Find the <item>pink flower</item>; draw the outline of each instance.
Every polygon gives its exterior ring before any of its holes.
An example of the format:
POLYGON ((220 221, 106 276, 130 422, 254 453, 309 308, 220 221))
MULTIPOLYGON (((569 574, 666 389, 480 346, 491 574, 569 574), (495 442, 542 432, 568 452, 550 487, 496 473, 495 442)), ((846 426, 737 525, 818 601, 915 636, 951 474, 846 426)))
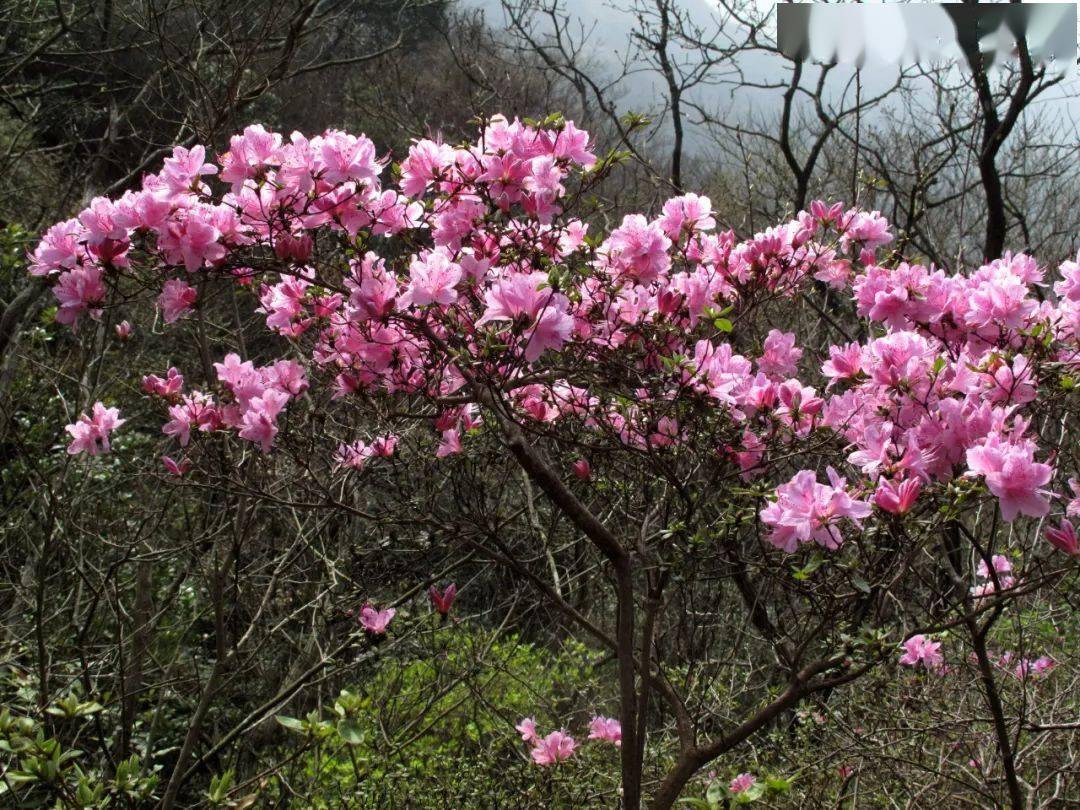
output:
POLYGON ((1035 660, 1022 659, 1018 662, 1012 673, 1018 680, 1036 679, 1049 673, 1056 666, 1056 662, 1047 656, 1042 656, 1035 660))
POLYGON ((183 458, 178 462, 168 456, 162 456, 161 460, 166 470, 171 474, 178 477, 182 476, 191 469, 191 462, 188 458, 183 458))
POLYGON ((397 612, 394 608, 389 608, 378 610, 366 603, 361 609, 358 618, 358 622, 369 634, 377 636, 385 635, 389 624, 397 612))
POLYGON ((591 720, 590 727, 589 739, 596 740, 607 741, 612 743, 617 747, 621 747, 621 725, 619 721, 615 719, 601 716, 596 716, 591 720))
POLYGON ((482 317, 476 322, 477 327, 495 321, 508 321, 522 329, 522 339, 525 343, 524 356, 528 362, 536 361, 548 348, 558 350, 572 335, 574 322, 568 311, 569 300, 563 295, 542 287, 548 283, 547 275, 538 271, 531 273, 514 273, 496 282, 485 294, 486 309, 482 317))
POLYGON ((445 587, 444 591, 440 592, 434 585, 430 586, 428 593, 432 605, 438 613, 444 616, 448 614, 456 598, 457 592, 456 584, 451 583, 445 587))
POLYGON ((425 139, 417 142, 409 149, 408 155, 401 163, 401 181, 400 188, 402 193, 411 197, 419 197, 437 177, 453 164, 455 152, 453 148, 447 144, 425 139))
POLYGON ((847 220, 841 239, 841 245, 845 251, 855 246, 861 249, 873 250, 892 241, 893 237, 888 231, 888 223, 877 211, 867 212, 854 211, 844 216, 847 220))
POLYGON ((392 457, 395 451, 399 437, 395 434, 387 434, 373 439, 370 446, 372 456, 387 458, 392 457))
POLYGON ((729 791, 733 794, 737 795, 743 793, 751 788, 757 782, 756 777, 749 773, 741 773, 729 782, 729 791))
POLYGON ((1020 513, 1034 517, 1044 517, 1049 511, 1048 493, 1041 488, 1051 480, 1054 471, 1050 465, 1034 461, 1034 443, 1029 441, 1016 443, 1003 439, 999 433, 992 433, 982 445, 968 449, 966 455, 968 467, 971 473, 984 477, 989 491, 998 498, 1002 516, 1006 522, 1012 522, 1020 513))
POLYGON ((830 346, 829 351, 830 358, 822 365, 822 373, 830 379, 829 387, 839 380, 851 379, 861 372, 862 349, 858 343, 851 343, 844 346, 830 346))
POLYGON ((1080 517, 1080 479, 1074 478, 1069 478, 1068 483, 1073 495, 1066 508, 1066 515, 1072 517, 1080 517))
POLYGON ((632 214, 625 216, 620 227, 613 231, 606 242, 603 250, 616 277, 624 277, 646 286, 668 270, 672 261, 667 251, 671 248, 671 240, 666 236, 658 223, 648 221, 641 214, 632 214))
POLYGON ((1044 530, 1045 537, 1053 546, 1069 556, 1080 556, 1080 541, 1075 528, 1069 520, 1062 520, 1058 528, 1049 527, 1044 530))
POLYGON ((29 270, 32 275, 39 276, 51 275, 61 268, 74 269, 78 263, 80 255, 84 255, 79 243, 85 236, 85 229, 77 219, 70 219, 51 226, 45 233, 32 255, 32 260, 29 270))
POLYGON ((779 330, 774 329, 769 332, 763 346, 764 351, 757 363, 759 370, 772 379, 781 380, 791 377, 796 373, 798 360, 803 356, 803 350, 795 347, 796 337, 793 333, 783 333, 779 330))
POLYGON ((329 130, 323 136, 312 139, 312 146, 316 149, 323 167, 322 178, 329 183, 336 184, 348 181, 374 181, 381 171, 382 166, 376 157, 374 143, 365 136, 354 136, 342 131, 329 130))
POLYGON ((457 429, 449 429, 442 432, 442 440, 436 451, 436 457, 441 458, 462 452, 462 446, 459 433, 457 429))
POLYGON ((53 288, 53 294, 59 303, 55 318, 57 322, 73 327, 82 315, 88 313, 94 318, 99 318, 106 294, 102 268, 95 265, 90 266, 79 266, 69 271, 61 273, 57 282, 53 288))
POLYGON ((158 299, 158 303, 162 310, 164 320, 167 324, 171 324, 187 313, 197 299, 197 291, 181 279, 169 279, 163 286, 162 292, 158 299))
POLYGON ((125 342, 132 334, 132 325, 126 320, 124 320, 114 326, 115 333, 118 339, 125 342))
POLYGON ((164 253, 169 264, 184 265, 189 272, 194 272, 205 264, 211 264, 223 258, 226 254, 226 247, 219 241, 223 235, 217 226, 214 209, 210 205, 200 204, 178 211, 166 222, 158 238, 158 246, 164 253))
POLYGON ((917 479, 910 479, 903 481, 898 484, 890 479, 883 479, 879 481, 878 487, 874 494, 873 501, 877 506, 888 512, 900 515, 906 514, 916 502, 921 490, 921 482, 917 479))
POLYGON ((943 663, 943 657, 940 651, 941 643, 932 641, 922 634, 913 636, 904 642, 905 652, 900 659, 900 664, 907 666, 915 667, 921 664, 927 669, 935 669, 943 663))
MULTIPOLYGON (((1004 555, 993 555, 991 560, 995 574, 1009 574, 1012 570, 1012 564, 1004 555)), ((984 578, 990 578, 989 569, 984 559, 980 561, 977 570, 977 576, 984 578)))
POLYGON ((195 145, 190 150, 181 146, 174 147, 172 156, 164 160, 164 167, 159 177, 173 193, 190 191, 201 176, 213 175, 217 173, 217 168, 211 164, 205 162, 205 148, 200 145, 195 145))
POLYGON ((591 476, 591 466, 588 460, 581 458, 572 463, 571 468, 575 476, 582 480, 588 480, 591 476))
POLYGON ((522 741, 527 743, 531 743, 538 740, 535 720, 531 717, 522 719, 514 728, 520 733, 522 741))
POLYGON ((860 520, 870 515, 872 510, 869 503, 851 498, 844 488, 846 483, 831 467, 827 469, 831 485, 819 484, 813 470, 801 470, 787 483, 777 488, 777 499, 760 512, 761 521, 773 529, 769 539, 772 544, 790 553, 795 551, 799 542, 816 542, 826 548, 835 550, 843 543, 843 537, 836 525, 844 517, 859 525, 860 520))
POLYGON ((461 266, 451 261, 445 251, 435 250, 413 259, 410 268, 410 282, 408 287, 398 300, 399 308, 403 309, 411 305, 424 306, 432 304, 450 305, 457 300, 458 294, 455 288, 460 281, 463 273, 461 266))
POLYGON ((145 375, 142 380, 142 388, 147 393, 167 398, 171 398, 179 395, 183 388, 184 378, 180 372, 174 367, 170 367, 167 372, 166 378, 162 379, 156 375, 145 375))
POLYGON ((268 453, 278 432, 277 417, 289 399, 288 395, 275 389, 266 389, 261 396, 252 398, 243 414, 241 427, 238 434, 240 437, 259 444, 263 453, 268 453))
POLYGON ((534 740, 535 746, 531 753, 533 761, 541 767, 547 767, 570 758, 574 752, 576 744, 572 737, 561 731, 554 731, 542 739, 534 740))
POLYGON ((712 216, 711 202, 709 198, 690 193, 683 196, 670 199, 664 203, 663 210, 659 223, 662 230, 671 240, 678 240, 684 229, 690 232, 713 230, 717 222, 712 216))
POLYGON ((124 424, 126 420, 118 418, 119 412, 118 408, 107 408, 100 402, 96 402, 92 409, 93 417, 91 417, 82 412, 75 423, 67 425, 65 429, 73 438, 67 449, 68 454, 73 455, 84 452, 92 456, 110 452, 109 436, 112 431, 124 424))
POLYGON ((363 469, 368 459, 372 454, 371 448, 362 440, 359 440, 350 445, 344 443, 340 445, 335 455, 335 460, 340 467, 348 467, 354 469, 363 469))
POLYGON ((281 135, 269 132, 260 124, 246 126, 241 135, 231 136, 229 151, 217 157, 222 169, 220 178, 223 182, 230 183, 234 194, 239 192, 245 180, 257 177, 264 167, 280 164, 281 135))

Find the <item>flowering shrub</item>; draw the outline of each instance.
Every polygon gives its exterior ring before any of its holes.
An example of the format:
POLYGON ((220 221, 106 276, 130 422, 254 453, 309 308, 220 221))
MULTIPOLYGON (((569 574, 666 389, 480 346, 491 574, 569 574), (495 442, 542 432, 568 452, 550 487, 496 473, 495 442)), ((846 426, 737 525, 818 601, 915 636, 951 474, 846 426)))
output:
MULTIPOLYGON (((203 146, 177 147, 159 172, 117 199, 96 198, 78 217, 51 227, 33 253, 31 273, 51 279, 61 322, 76 328, 155 297, 163 323, 190 329, 193 355, 143 386, 159 402, 168 473, 197 480, 213 443, 234 442, 271 457, 282 455, 321 483, 384 465, 412 469, 511 458, 578 539, 590 542, 608 564, 616 596, 610 621, 592 624, 550 587, 539 591, 568 621, 616 653, 620 717, 595 717, 588 736, 619 745, 625 803, 639 805, 646 733, 672 732, 680 753, 653 799, 670 807, 694 773, 814 693, 831 691, 881 666, 909 665, 947 676, 958 656, 928 634, 966 627, 994 710, 994 674, 984 641, 1007 602, 1059 580, 1076 554, 1076 460, 1071 435, 1080 347, 1080 265, 1065 261, 1052 286, 1034 258, 1009 254, 969 271, 925 267, 888 252, 893 236, 880 214, 816 202, 794 219, 744 240, 718 229, 707 198, 690 194, 667 201, 656 218, 630 213, 606 236, 584 220, 586 192, 610 170, 616 155, 597 158, 589 135, 557 117, 535 124, 495 117, 469 145, 419 140, 392 170, 366 137, 333 130, 311 138, 248 127, 212 162, 203 146), (695 662, 665 659, 665 611, 672 579, 690 582, 704 559, 717 560, 736 587, 748 620, 778 662, 745 717, 715 736, 699 727, 704 684, 673 674, 695 662), (207 337, 207 325, 230 316, 218 302, 235 296, 259 313, 281 354, 260 363, 207 337), (816 294, 815 284, 843 303, 822 314, 813 338, 774 327, 777 316, 816 294), (326 435, 322 414, 363 412, 367 435, 326 435), (662 705, 666 724, 648 730, 650 698, 662 705), (1052 514, 1059 523, 1042 541, 1034 523, 1052 514)), ((70 453, 107 453, 110 434, 125 422, 99 402, 70 427, 70 453)), ((537 766, 571 761, 576 742, 561 730, 540 738, 530 720, 517 726, 537 766)), ((481 544, 491 533, 479 518, 437 525, 513 568, 513 561, 481 544)), ((371 636, 395 633, 394 610, 364 606, 359 621, 371 636)), ((457 589, 430 593, 438 612, 447 614, 457 589)), ((744 773, 730 783, 733 795, 751 790, 755 778, 744 773)), ((1008 773, 1015 752, 999 734, 999 752, 1008 773)), ((1050 668, 1023 658, 1016 678, 1050 668)))

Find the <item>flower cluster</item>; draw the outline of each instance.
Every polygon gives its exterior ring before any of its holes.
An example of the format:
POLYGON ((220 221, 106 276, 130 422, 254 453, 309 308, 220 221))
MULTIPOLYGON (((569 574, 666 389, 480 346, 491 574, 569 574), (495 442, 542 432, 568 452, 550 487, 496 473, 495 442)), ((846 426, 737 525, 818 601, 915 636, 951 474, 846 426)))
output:
MULTIPOLYGON (((49 228, 33 253, 31 273, 52 278, 59 321, 101 317, 111 290, 132 277, 156 287, 163 320, 178 322, 224 283, 251 288, 268 329, 293 341, 306 355, 258 367, 232 353, 216 364, 218 391, 185 391, 180 371, 146 384, 169 412, 163 431, 186 448, 194 435, 230 432, 268 452, 276 445, 287 406, 317 377, 335 396, 419 396, 442 404, 432 418, 432 454, 443 459, 465 452, 483 423, 483 391, 502 390, 516 418, 545 424, 572 422, 648 454, 675 452, 700 436, 684 405, 710 413, 718 452, 747 479, 775 470, 773 459, 812 437, 846 448, 823 484, 815 469, 789 469, 760 513, 771 543, 791 553, 807 542, 835 550, 875 510, 898 519, 921 510, 951 486, 986 487, 1005 521, 1048 515, 1059 490, 1056 464, 1031 423, 1038 396, 1080 368, 1080 262, 1063 262, 1049 295, 1045 269, 1024 254, 1009 254, 966 273, 887 258, 893 235, 881 215, 817 201, 790 221, 742 240, 718 229, 709 198, 689 193, 666 201, 657 217, 629 213, 606 237, 564 212, 571 183, 602 171, 589 135, 565 120, 530 123, 495 116, 472 143, 414 142, 389 183, 386 163, 367 137, 334 130, 312 137, 249 126, 214 160, 203 146, 177 147, 158 172, 118 199, 96 198, 78 216, 49 228), (792 332, 772 328, 758 343, 725 341, 740 314, 765 301, 797 295, 814 280, 849 298, 866 326, 864 338, 829 345, 815 358, 792 332), (617 377, 634 385, 595 384, 617 377)), ((339 445, 337 469, 360 469, 371 459, 395 454, 396 433, 339 445)), ((72 451, 103 452, 110 427, 80 427, 72 451)), ((1076 545, 1067 522, 1046 537, 1071 554, 1076 545)), ((578 459, 571 472, 584 482, 592 476, 588 460, 578 459)))
MULTIPOLYGON (((534 763, 542 767, 553 765, 570 758, 575 753, 577 742, 564 730, 553 731, 546 736, 539 736, 534 718, 530 717, 521 720, 515 727, 524 742, 531 747, 530 755, 534 763)), ((612 718, 597 715, 593 717, 590 723, 588 739, 609 742, 616 747, 621 747, 622 732, 620 722, 612 718)))

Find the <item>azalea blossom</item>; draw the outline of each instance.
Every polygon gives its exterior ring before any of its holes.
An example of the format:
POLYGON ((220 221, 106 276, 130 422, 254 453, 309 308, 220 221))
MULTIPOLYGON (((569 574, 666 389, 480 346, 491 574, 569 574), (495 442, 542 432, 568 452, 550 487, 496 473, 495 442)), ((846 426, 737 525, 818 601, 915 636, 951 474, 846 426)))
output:
POLYGON ((735 795, 741 794, 747 791, 756 784, 756 777, 749 773, 741 773, 730 781, 729 786, 729 791, 735 795))
POLYGON ((619 721, 615 719, 602 716, 594 716, 590 723, 590 728, 589 739, 607 741, 612 743, 617 747, 621 747, 621 725, 619 721))
POLYGON ((1074 525, 1068 520, 1062 520, 1058 527, 1047 527, 1044 531, 1045 537, 1053 546, 1069 556, 1080 556, 1080 538, 1074 525))
POLYGON ((563 731, 553 731, 545 737, 534 740, 534 746, 531 752, 531 757, 536 764, 542 767, 547 767, 568 759, 573 755, 576 744, 573 738, 563 731))
POLYGON ((166 324, 172 324, 189 311, 197 299, 197 291, 183 280, 173 279, 165 282, 158 300, 166 324))
POLYGON ((921 665, 927 669, 936 669, 943 664, 943 656, 940 652, 941 642, 932 641, 922 634, 911 636, 904 644, 905 652, 900 659, 900 664, 907 666, 914 667, 921 665))
POLYGON ((874 504, 886 511, 899 515, 903 515, 907 513, 918 499, 922 486, 918 479, 910 479, 897 483, 890 479, 882 478, 873 497, 874 504))
POLYGON ((522 741, 527 743, 531 743, 539 739, 536 729, 536 724, 534 719, 530 717, 521 720, 514 728, 520 733, 522 741))
POLYGON ((119 408, 107 407, 102 402, 95 402, 92 408, 92 417, 82 412, 75 423, 67 425, 65 429, 73 438, 67 449, 68 454, 85 453, 92 456, 110 452, 110 433, 124 424, 126 420, 119 418, 119 408))
POLYGON ((365 604, 361 609, 358 616, 358 622, 365 631, 372 635, 377 636, 385 635, 389 624, 397 612, 394 608, 389 608, 378 610, 369 604, 365 604))
POLYGON ((872 512, 870 504, 853 498, 846 492, 844 480, 830 467, 827 472, 830 481, 828 485, 818 483, 815 473, 811 470, 800 471, 787 483, 777 488, 777 500, 761 511, 760 516, 763 523, 773 528, 769 538, 772 544, 790 553, 796 550, 798 543, 813 541, 828 549, 837 549, 844 539, 839 527, 840 520, 848 519, 857 525, 872 512))
POLYGON ((1003 520, 1010 522, 1020 514, 1043 518, 1049 511, 1048 493, 1043 488, 1053 476, 1053 469, 1050 465, 1034 461, 1035 446, 1032 442, 1012 442, 995 433, 980 445, 967 450, 967 464, 971 473, 984 477, 988 488, 998 499, 1003 520))

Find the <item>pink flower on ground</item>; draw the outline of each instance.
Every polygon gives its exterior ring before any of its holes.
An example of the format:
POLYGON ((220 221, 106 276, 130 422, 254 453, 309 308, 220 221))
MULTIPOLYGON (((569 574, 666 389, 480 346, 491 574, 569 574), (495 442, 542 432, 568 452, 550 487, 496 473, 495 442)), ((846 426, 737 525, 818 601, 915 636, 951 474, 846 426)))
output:
POLYGON ((170 324, 176 321, 190 309, 197 299, 197 291, 185 282, 179 279, 172 279, 164 283, 158 302, 162 310, 165 323, 170 324))
POLYGON ((1049 527, 1044 530, 1045 537, 1053 546, 1069 556, 1080 556, 1080 541, 1075 528, 1069 520, 1062 520, 1058 528, 1049 527))
POLYGON ((514 728, 520 733, 522 741, 527 743, 531 743, 539 739, 536 729, 536 724, 534 719, 530 717, 521 720, 514 728))
POLYGON ((456 598, 457 592, 456 584, 450 583, 441 593, 433 584, 429 589, 428 593, 432 605, 439 614, 446 616, 449 612, 456 598))
POLYGON ((941 643, 932 641, 922 634, 913 636, 904 642, 905 652, 900 659, 900 664, 907 666, 915 667, 921 664, 927 669, 934 669, 940 666, 944 660, 940 651, 941 643))
POLYGON ((126 420, 118 418, 119 412, 118 408, 107 408, 100 402, 96 402, 92 409, 92 417, 82 412, 75 423, 67 425, 65 429, 73 438, 67 449, 68 454, 73 455, 84 452, 92 456, 110 452, 109 434, 115 429, 124 424, 126 420))
POLYGON ((383 610, 378 610, 369 604, 365 604, 361 609, 358 618, 358 623, 369 633, 373 635, 385 635, 389 624, 397 612, 394 608, 387 608, 383 610))
POLYGON ((574 752, 576 744, 573 738, 562 731, 554 731, 542 739, 536 740, 531 755, 534 762, 541 767, 547 767, 570 758, 574 752))
POLYGON ((607 741, 612 743, 617 747, 621 747, 621 724, 618 720, 602 716, 596 716, 591 720, 590 727, 589 739, 596 740, 607 741))
POLYGON ((751 788, 757 782, 756 777, 749 773, 741 773, 729 782, 729 791, 733 794, 737 795, 743 793, 751 788))

